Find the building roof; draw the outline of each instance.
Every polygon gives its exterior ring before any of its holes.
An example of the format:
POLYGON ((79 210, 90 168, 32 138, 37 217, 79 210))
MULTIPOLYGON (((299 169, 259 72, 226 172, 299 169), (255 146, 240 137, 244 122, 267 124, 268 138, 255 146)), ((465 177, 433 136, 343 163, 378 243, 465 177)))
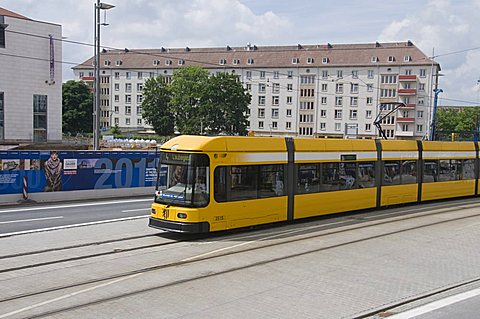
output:
MULTIPOLYGON (((354 44, 329 44, 282 46, 258 46, 248 44, 244 47, 188 48, 179 48, 104 50, 101 54, 100 66, 104 69, 175 69, 183 66, 196 65, 206 68, 244 68, 248 69, 263 68, 324 67, 340 66, 345 67, 350 67, 370 65, 375 66, 396 66, 408 64, 415 65, 435 65, 439 68, 439 64, 428 57, 411 42, 406 42, 354 44)), ((92 69, 93 57, 72 69, 92 69)))
POLYGON ((16 13, 8 10, 1 7, 0 8, 0 16, 6 16, 21 19, 28 20, 32 20, 26 17, 16 13))

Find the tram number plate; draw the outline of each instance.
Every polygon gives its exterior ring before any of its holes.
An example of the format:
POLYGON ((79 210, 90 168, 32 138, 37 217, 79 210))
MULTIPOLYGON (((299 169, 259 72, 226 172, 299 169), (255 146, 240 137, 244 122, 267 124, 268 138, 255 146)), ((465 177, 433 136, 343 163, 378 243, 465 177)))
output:
POLYGON ((221 221, 225 220, 225 216, 214 216, 214 221, 221 221))
POLYGON ((168 219, 169 215, 169 210, 165 208, 165 210, 164 208, 162 212, 162 216, 164 219, 168 219))

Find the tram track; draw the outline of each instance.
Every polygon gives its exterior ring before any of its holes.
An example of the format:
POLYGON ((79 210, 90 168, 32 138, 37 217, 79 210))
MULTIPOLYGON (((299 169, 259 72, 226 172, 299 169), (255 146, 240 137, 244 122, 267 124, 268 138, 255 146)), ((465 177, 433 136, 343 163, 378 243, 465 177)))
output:
MULTIPOLYGON (((204 253, 202 257, 194 258, 189 258, 150 267, 146 267, 105 277, 88 280, 72 284, 54 287, 35 292, 21 294, 5 298, 0 300, 0 304, 6 302, 20 299, 83 286, 100 283, 159 270, 164 270, 175 267, 212 260, 219 258, 255 251, 296 242, 307 240, 364 229, 371 227, 400 222, 411 219, 452 212, 459 209, 458 205, 454 208, 445 208, 429 213, 401 218, 397 216, 381 221, 368 221, 369 225, 352 226, 345 229, 327 230, 318 229, 323 233, 306 235, 299 238, 287 239, 281 240, 277 242, 233 251, 225 251, 208 255, 204 253)), ((39 318, 73 310, 92 305, 97 304, 148 292, 214 276, 217 276, 254 267, 320 252, 360 243, 401 233, 470 218, 480 217, 480 213, 460 217, 452 218, 387 232, 352 240, 275 258, 265 260, 238 267, 231 267, 227 269, 190 278, 175 280, 167 284, 155 286, 97 300, 32 316, 28 318, 39 318)), ((480 206, 480 204, 467 205, 461 204, 460 207, 466 209, 472 209, 480 206)), ((286 231, 274 235, 268 236, 270 238, 284 236, 286 231)), ((259 238, 256 242, 260 242, 263 238, 259 238)), ((316 228, 321 228, 324 226, 320 225, 316 228)))

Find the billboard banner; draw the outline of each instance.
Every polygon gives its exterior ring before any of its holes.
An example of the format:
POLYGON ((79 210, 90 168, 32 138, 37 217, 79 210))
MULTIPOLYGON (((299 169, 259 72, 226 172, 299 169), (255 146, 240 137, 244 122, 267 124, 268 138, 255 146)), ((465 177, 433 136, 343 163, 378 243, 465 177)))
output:
POLYGON ((22 193, 22 183, 23 177, 27 177, 28 193, 43 192, 103 189, 139 187, 155 186, 157 178, 158 157, 156 151, 47 151, 0 151, 0 195, 22 193))

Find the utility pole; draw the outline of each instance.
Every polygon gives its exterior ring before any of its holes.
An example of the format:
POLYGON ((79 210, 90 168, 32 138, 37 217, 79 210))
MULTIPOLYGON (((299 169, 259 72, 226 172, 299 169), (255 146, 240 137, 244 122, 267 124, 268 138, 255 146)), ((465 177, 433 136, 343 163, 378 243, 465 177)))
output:
POLYGON ((436 88, 436 89, 432 90, 434 91, 434 102, 432 116, 431 127, 429 140, 432 141, 435 139, 435 129, 436 113, 438 101, 438 95, 444 91, 441 89, 436 88))

